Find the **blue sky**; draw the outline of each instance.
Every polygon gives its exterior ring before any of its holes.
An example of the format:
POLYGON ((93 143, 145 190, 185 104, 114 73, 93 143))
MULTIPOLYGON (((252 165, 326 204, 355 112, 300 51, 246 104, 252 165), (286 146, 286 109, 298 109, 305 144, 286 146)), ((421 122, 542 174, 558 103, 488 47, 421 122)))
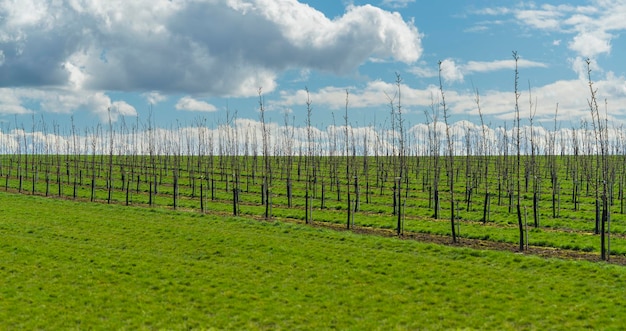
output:
POLYGON ((626 1, 428 1, 394 0, 361 1, 249 0, 137 0, 133 1, 67 0, 0 0, 0 124, 4 128, 19 126, 30 127, 33 117, 68 128, 72 116, 77 127, 89 127, 124 117, 127 121, 146 120, 151 112, 154 122, 161 127, 192 125, 201 117, 211 126, 225 122, 227 111, 251 122, 259 120, 258 90, 262 91, 268 119, 282 124, 286 113, 296 126, 303 126, 306 118, 306 87, 313 105, 313 124, 321 129, 343 118, 346 89, 349 93, 350 122, 354 126, 380 125, 387 117, 396 73, 401 74, 403 111, 409 126, 426 122, 424 112, 429 110, 438 85, 437 64, 442 61, 443 82, 452 121, 479 122, 473 95, 474 88, 479 90, 485 120, 493 126, 512 125, 514 96, 512 51, 518 51, 522 114, 529 114, 529 95, 533 98, 537 122, 552 123, 557 102, 562 127, 578 126, 582 118, 589 117, 587 102, 589 96, 584 59, 591 58, 593 78, 600 100, 606 100, 610 119, 621 124, 626 118, 626 42, 622 35, 626 30, 626 1))

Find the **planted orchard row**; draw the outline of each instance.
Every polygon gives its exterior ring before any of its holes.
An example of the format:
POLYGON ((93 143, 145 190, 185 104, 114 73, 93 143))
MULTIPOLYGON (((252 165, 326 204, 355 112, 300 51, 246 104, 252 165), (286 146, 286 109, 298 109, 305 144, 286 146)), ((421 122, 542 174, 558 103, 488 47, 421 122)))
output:
MULTIPOLYGON (((263 215, 264 199, 262 157, 200 156, 134 156, 6 155, 0 158, 0 173, 5 190, 16 190, 24 193, 96 201, 200 210, 204 212, 216 211, 236 214, 263 215)), ((439 202, 435 204, 433 157, 406 157, 406 177, 399 180, 390 177, 388 169, 393 163, 393 157, 317 157, 306 162, 315 166, 305 170, 305 159, 293 158, 289 169, 285 168, 290 163, 287 157, 269 157, 272 172, 270 182, 271 216, 306 220, 307 209, 312 221, 346 223, 347 193, 351 193, 351 224, 448 235, 450 230, 444 219, 450 215, 447 190, 438 191, 439 202), (349 163, 360 168, 348 187, 347 179, 336 171, 349 163)), ((523 186, 524 216, 530 227, 529 243, 547 246, 593 250, 590 241, 598 241, 593 234, 596 228, 594 182, 573 166, 593 162, 593 157, 585 156, 536 157, 537 162, 555 162, 560 172, 553 174, 545 170, 530 179, 527 175, 523 186), (553 175, 560 179, 555 187, 553 175), (537 214, 532 208, 536 204, 537 214)), ((454 158, 456 209, 460 236, 510 242, 516 241, 515 215, 511 181, 504 168, 513 158, 472 156, 454 158), (479 171, 483 162, 490 162, 490 172, 483 178, 479 171), (487 219, 483 219, 485 206, 488 212, 487 219), (485 205, 485 187, 488 193, 485 205)), ((623 167, 618 167, 624 160, 615 156, 615 178, 619 179, 613 186, 612 232, 618 235, 626 232, 623 222, 623 167)), ((620 246, 621 238, 614 238, 613 253, 626 253, 620 246)), ((449 178, 443 170, 439 180, 444 184, 449 178)))

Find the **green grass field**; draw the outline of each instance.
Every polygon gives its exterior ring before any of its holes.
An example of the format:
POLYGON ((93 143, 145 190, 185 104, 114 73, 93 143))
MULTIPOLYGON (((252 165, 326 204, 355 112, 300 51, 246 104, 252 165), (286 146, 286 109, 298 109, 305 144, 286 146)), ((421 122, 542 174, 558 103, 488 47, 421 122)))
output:
POLYGON ((626 308, 622 302, 626 281, 626 268, 609 264, 545 259, 506 252, 482 251, 328 230, 301 225, 204 215, 197 213, 102 204, 91 204, 0 192, 0 330, 33 329, 249 329, 284 330, 307 329, 399 330, 406 329, 541 329, 621 329, 626 323, 626 308))

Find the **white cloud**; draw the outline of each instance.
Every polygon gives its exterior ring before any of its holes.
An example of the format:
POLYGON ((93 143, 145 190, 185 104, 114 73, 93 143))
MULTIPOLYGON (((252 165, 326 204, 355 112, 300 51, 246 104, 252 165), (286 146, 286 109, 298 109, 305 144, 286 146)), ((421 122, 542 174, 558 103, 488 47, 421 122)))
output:
POLYGON ((311 70, 309 69, 301 69, 299 72, 299 76, 291 82, 307 82, 309 79, 311 74, 311 70))
POLYGON ((416 1, 414 0, 383 0, 381 3, 382 6, 384 6, 392 8, 406 8, 410 3, 414 3, 416 1))
MULTIPOLYGON (((488 72, 500 70, 513 70, 515 66, 515 62, 512 58, 511 60, 499 60, 487 62, 483 61, 470 61, 466 64, 462 66, 462 69, 466 74, 478 72, 488 72)), ((545 68, 548 66, 546 64, 539 62, 523 59, 519 59, 517 64, 519 68, 545 68)))
MULTIPOLYGON (((349 108, 356 108, 379 107, 384 113, 388 113, 389 101, 388 97, 393 98, 397 90, 397 86, 393 83, 377 80, 368 83, 363 88, 349 87, 342 87, 330 86, 322 88, 317 91, 310 91, 309 96, 316 106, 322 106, 331 110, 340 110, 344 109, 346 101, 346 91, 348 91, 348 103, 349 108)), ((406 106, 429 106, 431 102, 431 95, 438 95, 438 87, 430 86, 424 89, 414 89, 402 83, 402 103, 406 106)), ((299 90, 292 93, 285 92, 281 92, 281 99, 275 103, 280 106, 304 106, 307 99, 307 94, 305 90, 299 90)))
POLYGON ((578 34, 569 42, 568 47, 579 55, 584 57, 595 58, 599 55, 610 53, 611 49, 611 43, 612 35, 603 30, 595 30, 597 31, 585 32, 581 32, 578 34))
POLYGON ((425 63, 421 63, 417 66, 409 68, 409 72, 413 74, 418 77, 428 78, 437 77, 437 71, 434 67, 430 67, 425 63))
POLYGON ((515 12, 515 16, 518 21, 537 29, 546 30, 559 30, 561 27, 563 12, 568 11, 569 7, 561 6, 557 7, 548 5, 545 5, 540 9, 519 10, 515 12))
MULTIPOLYGON (((310 6, 294 0, 230 0, 226 1, 114 0, 109 1, 91 0, 34 0, 12 1, 6 0, 0 2, 0 88, 13 90, 0 92, 5 95, 13 93, 13 100, 0 106, 0 113, 24 113, 32 111, 27 105, 39 104, 44 111, 69 112, 85 109, 99 115, 99 119, 108 119, 107 108, 114 104, 107 95, 108 91, 139 92, 149 102, 155 104, 174 94, 229 97, 254 96, 260 86, 267 93, 276 89, 278 76, 287 70, 299 70, 305 80, 313 70, 338 74, 352 73, 363 63, 376 59, 413 63, 422 55, 421 36, 413 22, 405 19, 399 14, 368 5, 361 6, 349 5, 343 15, 331 18, 310 6)), ((123 104, 116 104, 120 115, 133 114, 132 110, 123 104)), ((194 104, 193 110, 215 111, 207 105, 194 104)))
POLYGON ((404 21, 399 13, 391 13, 370 5, 358 6, 350 5, 343 16, 330 20, 320 12, 305 4, 300 3, 294 0, 280 1, 266 0, 255 0, 253 8, 258 12, 280 31, 276 31, 287 38, 292 44, 287 50, 298 55, 300 59, 288 59, 292 61, 296 60, 313 68, 341 72, 352 69, 357 65, 368 59, 371 55, 409 63, 417 60, 422 52, 420 41, 421 37, 413 23, 404 21), (321 59, 328 63, 319 62, 321 59), (291 50, 294 45, 296 49, 291 50))
POLYGON ((586 59, 581 57, 578 57, 569 59, 570 64, 572 68, 577 74, 580 80, 584 82, 588 81, 588 69, 590 69, 594 72, 601 71, 598 65, 597 60, 593 59, 589 59, 590 63, 588 68, 586 63, 586 59))
POLYGON ((24 0, 20 1, 3 1, 0 5, 0 10, 7 15, 2 18, 5 18, 6 26, 14 29, 5 30, 6 35, 10 32, 17 34, 22 31, 18 28, 23 27, 41 26, 44 22, 47 16, 47 13, 49 9, 49 4, 40 2, 35 0, 24 0))
MULTIPOLYGON (((535 121, 552 121, 556 105, 559 104, 559 119, 567 125, 579 123, 581 119, 590 119, 590 114, 587 102, 590 92, 586 78, 570 80, 562 80, 541 86, 533 87, 531 92, 533 101, 537 105, 535 121)), ((370 112, 378 112, 385 117, 389 109, 389 97, 393 97, 397 89, 396 84, 379 81, 373 81, 360 88, 330 86, 314 91, 310 91, 310 97, 316 107, 333 111, 343 111, 346 99, 346 89, 349 90, 349 105, 350 109, 363 108, 370 112)), ((594 87, 598 89, 598 100, 608 100, 610 117, 618 122, 626 122, 626 78, 609 72, 606 79, 594 80, 594 87)), ((480 92, 481 109, 484 115, 499 121, 512 121, 514 117, 515 98, 513 91, 486 90, 480 92)), ((438 86, 431 85, 421 89, 402 84, 402 105, 407 113, 421 114, 439 103, 440 92, 438 86)), ((461 91, 446 89, 446 101, 451 113, 456 116, 478 118, 478 113, 474 94, 470 91, 461 91)), ((281 98, 277 103, 282 106, 297 109, 305 108, 306 91, 300 90, 289 93, 281 91, 281 98)), ((528 119, 530 112, 529 99, 531 95, 528 90, 521 89, 519 103, 522 118, 528 119)), ((494 67, 503 67, 506 61, 502 61, 494 67)), ((488 70, 481 67, 473 70, 488 70)), ((592 69, 596 67, 592 64, 592 69)))
POLYGON ((296 68, 343 73, 350 72, 372 57, 387 58, 409 63, 417 60, 422 52, 419 33, 413 22, 405 21, 400 15, 369 5, 348 7, 344 15, 331 19, 312 7, 294 0, 275 1, 265 0, 193 1, 188 2, 163 0, 109 1, 90 0, 61 2, 46 0, 28 0, 17 3, 4 1, 0 5, 3 19, 0 23, 0 49, 5 55, 5 65, 0 66, 0 74, 13 86, 70 86, 93 90, 154 91, 161 93, 199 93, 216 96, 251 96, 260 85, 268 92, 275 88, 277 74, 285 70, 296 68))
MULTIPOLYGON (((476 61, 469 61, 466 63, 456 63, 456 61, 451 59, 446 59, 442 61, 442 77, 447 83, 461 82, 464 80, 464 76, 476 73, 482 73, 503 70, 513 70, 515 66, 514 60, 476 61)), ((413 67, 409 71, 419 77, 430 78, 438 76, 438 71, 432 68, 425 67, 424 63, 419 67, 413 67)), ((545 68, 548 66, 544 63, 523 59, 518 59, 518 68, 545 68)))
MULTIPOLYGON (((578 125, 582 119, 590 120, 590 110, 587 102, 590 97, 590 92, 586 76, 584 79, 562 80, 545 85, 532 88, 532 98, 537 107, 536 121, 553 121, 555 108, 558 103, 559 109, 559 120, 565 125, 578 125)), ((607 75, 607 79, 594 81, 594 86, 597 90, 597 97, 602 103, 607 100, 610 119, 616 124, 626 122, 626 78, 622 76, 618 77, 611 73, 607 75)), ((514 119, 514 97, 513 92, 491 91, 484 91, 480 97, 483 114, 494 116, 500 119, 510 121, 514 119)), ((465 95, 451 101, 451 106, 456 113, 465 113, 477 116, 476 105, 470 95, 465 95)), ((521 90, 520 109, 522 117, 527 119, 530 113, 529 96, 529 91, 521 90)))
POLYGON ((484 32, 489 30, 489 27, 485 25, 481 24, 480 25, 476 25, 472 27, 464 29, 463 32, 472 32, 470 33, 479 32, 484 32))
POLYGON ((23 106, 21 101, 21 97, 15 90, 11 89, 4 88, 0 88, 0 114, 7 114, 11 115, 16 114, 27 114, 33 111, 28 109, 23 106))
POLYGON ((39 110, 51 113, 64 114, 69 114, 78 111, 87 111, 97 116, 101 122, 108 122, 110 109, 111 120, 115 122, 122 116, 137 116, 136 109, 123 100, 119 100, 113 101, 105 92, 76 91, 57 89, 6 88, 0 88, 0 114, 25 114, 34 113, 39 110))
MULTIPOLYGON (((586 92, 588 88, 580 79, 571 81, 559 81, 532 89, 533 103, 537 103, 537 111, 535 115, 537 121, 552 120, 557 102, 559 105, 560 120, 567 122, 572 121, 576 123, 582 118, 588 117, 586 92), (574 95, 581 97, 572 97, 574 95)), ((513 91, 492 91, 481 91, 480 99, 483 115, 491 116, 504 121, 512 121, 515 117, 515 99, 513 91)), ((478 117, 478 111, 472 94, 458 96, 450 101, 451 107, 455 113, 463 113, 478 117)), ((530 116, 529 92, 521 89, 519 103, 521 118, 526 119, 530 116)))
POLYGON ((477 9, 472 11, 473 14, 480 15, 498 16, 505 15, 511 13, 512 9, 511 9, 507 7, 486 7, 488 8, 477 9))
MULTIPOLYGON (((519 25, 527 28, 550 33, 557 32, 562 34, 571 35, 571 39, 567 42, 568 48, 576 53, 573 58, 580 57, 596 58, 601 55, 610 54, 612 47, 612 40, 621 31, 626 30, 626 1, 591 0, 589 4, 576 6, 572 5, 550 5, 546 4, 538 6, 533 3, 523 3, 517 7, 510 10, 502 10, 502 8, 487 8, 473 13, 497 16, 512 15, 519 25)), ((554 41, 553 45, 558 46, 561 42, 561 38, 554 41)), ((574 71, 579 71, 577 67, 573 67, 574 71)))
POLYGON ((136 116, 137 114, 135 108, 124 101, 116 101, 111 104, 111 109, 114 110, 118 114, 124 116, 136 116))
POLYGON ((124 101, 112 101, 109 96, 101 92, 90 95, 85 104, 83 105, 100 118, 101 122, 107 122, 110 118, 112 122, 117 122, 120 116, 138 116, 135 108, 124 101))
POLYGON ((215 106, 203 101, 197 100, 191 97, 187 96, 180 99, 174 107, 178 110, 193 111, 204 112, 213 112, 217 110, 215 106))
POLYGON ((443 80, 449 83, 459 82, 463 81, 464 77, 462 69, 457 66, 454 60, 450 59, 446 59, 441 62, 440 69, 443 80))
POLYGON ((168 99, 167 98, 166 96, 154 91, 150 92, 141 94, 147 101, 150 105, 155 105, 168 99))

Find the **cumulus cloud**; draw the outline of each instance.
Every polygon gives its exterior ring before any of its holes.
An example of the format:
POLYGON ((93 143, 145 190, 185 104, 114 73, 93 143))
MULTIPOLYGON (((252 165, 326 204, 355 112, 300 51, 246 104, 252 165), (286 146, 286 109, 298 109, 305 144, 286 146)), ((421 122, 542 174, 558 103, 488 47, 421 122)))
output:
MULTIPOLYGON (((511 60, 482 61, 470 61, 462 67, 464 72, 468 73, 481 72, 488 72, 500 70, 513 70, 515 66, 515 62, 512 58, 511 60)), ((519 59, 517 64, 519 68, 545 68, 548 66, 544 63, 523 59, 519 59)))
POLYGON ((599 71, 600 69, 598 65, 597 60, 593 59, 589 59, 589 68, 586 63, 587 59, 579 56, 579 57, 569 59, 570 64, 573 70, 578 74, 579 80, 584 81, 588 81, 588 69, 591 69, 593 71, 599 71))
POLYGON ((116 101, 111 104, 112 111, 113 110, 118 114, 124 116, 136 116, 137 114, 135 108, 124 101, 116 101))
MULTIPOLYGON (((558 103, 559 111, 559 121, 577 125, 581 119, 590 120, 590 112, 588 107, 589 87, 586 79, 573 79, 563 80, 532 88, 532 97, 536 106, 535 120, 538 122, 545 121, 551 122, 554 118, 555 109, 558 103)), ((348 86, 328 86, 309 93, 309 97, 318 108, 336 111, 345 108, 346 90, 349 90, 349 107, 354 108, 362 108, 369 112, 378 110, 382 116, 386 116, 389 108, 389 96, 393 97, 398 88, 394 83, 377 80, 360 87, 348 86)), ((598 89, 598 100, 608 100, 608 109, 611 119, 623 121, 625 115, 623 106, 626 102, 626 78, 609 72, 606 79, 594 82, 594 87, 598 89)), ((489 118, 501 121, 512 121, 515 117, 515 99, 513 91, 486 90, 480 92, 480 101, 482 113, 489 118)), ((438 86, 430 85, 423 88, 417 88, 401 83, 402 105, 407 114, 421 114, 425 111, 429 112, 432 106, 439 104, 440 92, 438 86)), ((464 117, 479 117, 474 92, 465 90, 461 91, 451 89, 445 91, 447 104, 451 114, 464 117)), ((285 107, 304 108, 308 93, 304 90, 289 92, 281 92, 278 104, 285 107)), ((528 91, 521 90, 520 107, 523 118, 528 118, 529 114, 528 102, 530 95, 528 91)), ((504 66, 507 60, 499 63, 493 67, 504 66)), ((592 64, 592 69, 596 67, 592 64)))
POLYGON ((599 55, 602 54, 610 53, 611 49, 611 41, 612 35, 603 30, 595 30, 597 31, 586 32, 582 32, 578 34, 568 43, 568 47, 579 55, 584 57, 595 58, 599 55))
POLYGON ((0 88, 0 114, 10 114, 8 115, 27 114, 33 112, 22 105, 21 98, 20 94, 16 91, 12 89, 0 88))
MULTIPOLYGON (((475 12, 476 14, 491 15, 512 15, 519 25, 531 29, 547 32, 558 32, 571 35, 571 39, 567 42, 568 48, 575 53, 574 57, 593 58, 610 53, 612 48, 612 41, 616 36, 616 32, 626 30, 626 22, 624 18, 626 14, 626 2, 620 1, 592 0, 588 5, 552 5, 546 4, 538 6, 528 2, 510 10, 503 10, 499 8, 485 9, 475 12)), ((561 39, 554 41, 553 45, 559 46, 561 39)), ((577 67, 573 67, 574 71, 579 71, 577 67)))
POLYGON ((441 76, 445 81, 449 83, 463 81, 464 77, 461 69, 456 64, 454 60, 450 59, 446 59, 441 62, 440 66, 441 76))
POLYGON ((110 115, 111 121, 116 121, 122 116, 137 116, 137 111, 133 106, 122 100, 112 100, 105 92, 75 91, 59 89, 10 88, 0 88, 0 114, 9 115, 14 115, 34 113, 40 110, 51 113, 65 114, 69 114, 76 111, 86 111, 95 115, 103 122, 107 122, 110 115))
POLYGON ((213 112, 217 110, 215 106, 206 102, 194 99, 188 96, 185 96, 179 100, 175 106, 177 110, 191 111, 204 112, 213 112))
POLYGON ((253 96, 260 85, 267 91, 275 89, 277 75, 288 68, 303 68, 339 73, 352 71, 372 57, 386 58, 409 63, 416 61, 421 55, 421 37, 413 23, 405 20, 399 15, 370 5, 347 7, 345 15, 331 19, 308 5, 292 0, 171 1, 167 0, 105 1, 94 0, 74 1, 28 0, 19 2, 3 1, 0 5, 0 48, 5 62, 0 68, 0 87, 26 87, 49 86, 82 88, 92 90, 138 91, 155 91, 159 93, 189 93, 219 96, 253 96))
MULTIPOLYGON (((316 91, 310 91, 309 96, 315 105, 322 106, 331 110, 338 110, 345 107, 346 99, 346 91, 348 91, 349 106, 353 108, 380 107, 385 113, 388 111, 389 101, 388 97, 393 97, 397 91, 397 86, 393 83, 386 82, 379 80, 367 82, 366 86, 360 88, 354 87, 342 87, 330 86, 322 88, 316 91)), ((426 106, 430 105, 432 96, 438 94, 438 87, 431 85, 424 89, 417 89, 402 83, 401 87, 402 95, 402 104, 408 106, 426 106)), ((307 98, 307 91, 303 90, 299 90, 294 92, 281 92, 281 99, 275 102, 281 106, 286 106, 305 105, 307 98)))
MULTIPOLYGON (((458 62, 450 58, 441 61, 441 71, 442 79, 449 83, 460 82, 464 81, 465 75, 471 75, 469 74, 491 72, 501 70, 513 70, 515 66, 515 62, 513 59, 507 60, 483 61, 469 61, 466 63, 456 63, 458 62)), ((437 77, 438 73, 436 69, 421 66, 412 68, 410 71, 417 76, 427 78, 437 77)), ((518 59, 518 68, 545 68, 548 66, 544 63, 523 59, 518 59)))
MULTIPOLYGON (((38 110, 67 113, 84 110, 97 114, 102 121, 136 113, 130 105, 122 100, 112 101, 106 94, 111 91, 139 93, 151 104, 163 102, 171 94, 229 97, 254 96, 260 86, 268 93, 276 89, 278 76, 286 70, 299 70, 305 80, 312 70, 341 74, 353 72, 362 64, 374 58, 412 63, 422 55, 421 36, 414 23, 398 14, 369 5, 359 6, 349 5, 342 16, 328 18, 321 12, 296 0, 237 0, 219 1, 145 0, 123 1, 77 0, 64 1, 44 0, 0 1, 0 97, 2 114, 23 114, 38 110)), ((200 111, 215 111, 214 107, 196 100, 183 98, 179 102, 180 109, 200 111)))
POLYGON ((571 11, 571 6, 560 6, 544 5, 539 9, 521 9, 515 12, 515 16, 517 20, 527 25, 537 29, 548 30, 559 30, 561 27, 562 17, 564 16, 564 12, 571 11))
POLYGON ((152 91, 152 92, 143 93, 142 95, 146 100, 149 104, 154 105, 164 101, 167 100, 167 97, 157 92, 152 91))
POLYGON ((433 67, 429 67, 427 63, 421 63, 417 66, 411 67, 408 71, 418 77, 428 78, 437 77, 438 73, 438 71, 433 67))
POLYGON ((107 122, 110 118, 112 122, 116 122, 120 116, 124 117, 137 115, 136 109, 134 107, 123 101, 112 101, 109 96, 102 92, 98 92, 88 97, 83 106, 87 107, 90 111, 99 117, 102 122, 107 122))

